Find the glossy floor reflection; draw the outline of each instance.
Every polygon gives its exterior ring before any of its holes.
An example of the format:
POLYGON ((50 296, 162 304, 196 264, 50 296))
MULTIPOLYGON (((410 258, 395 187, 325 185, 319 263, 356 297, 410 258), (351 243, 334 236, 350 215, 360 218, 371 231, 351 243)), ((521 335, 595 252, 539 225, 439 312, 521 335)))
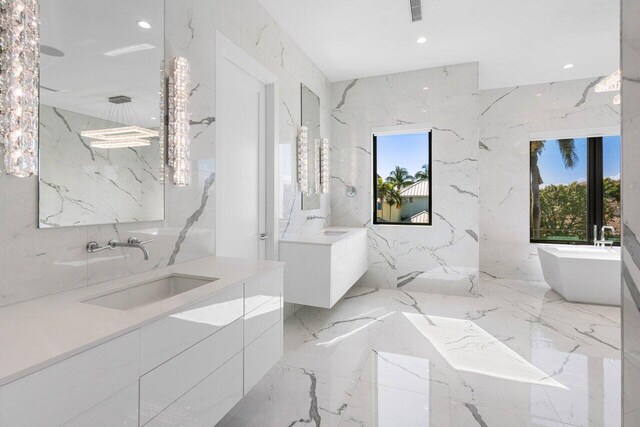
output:
POLYGON ((354 288, 331 310, 304 308, 285 322, 285 357, 219 425, 224 426, 403 426, 620 426, 620 313, 618 308, 567 303, 543 283, 483 279, 479 298, 458 297, 380 289, 354 288))

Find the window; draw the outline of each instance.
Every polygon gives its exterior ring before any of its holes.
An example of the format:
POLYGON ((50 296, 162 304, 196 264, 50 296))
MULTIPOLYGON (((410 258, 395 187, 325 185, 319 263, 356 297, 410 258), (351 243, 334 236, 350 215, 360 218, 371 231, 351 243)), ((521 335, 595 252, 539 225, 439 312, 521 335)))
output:
POLYGON ((614 227, 614 232, 607 234, 607 238, 619 244, 620 237, 620 136, 607 136, 603 137, 540 140, 530 141, 530 242, 590 244, 595 238, 594 225, 599 231, 604 224, 614 227))
POLYGON ((373 216, 374 224, 421 225, 431 225, 431 131, 412 131, 410 132, 373 134, 373 161, 374 179, 373 216))

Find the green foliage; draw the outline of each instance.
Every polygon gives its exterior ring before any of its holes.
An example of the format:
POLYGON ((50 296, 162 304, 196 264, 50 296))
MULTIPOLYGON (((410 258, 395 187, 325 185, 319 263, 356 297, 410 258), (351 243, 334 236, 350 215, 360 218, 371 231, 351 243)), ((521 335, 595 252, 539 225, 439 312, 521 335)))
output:
POLYGON ((603 179, 603 191, 605 200, 612 200, 620 204, 621 196, 621 185, 620 180, 614 180, 608 177, 603 179))
POLYGON ((540 190, 541 219, 540 230, 540 237, 544 239, 558 237, 572 237, 578 240, 587 240, 587 189, 586 184, 575 182, 567 185, 550 185, 540 190))
POLYGON ((398 191, 405 187, 414 183, 415 178, 409 174, 408 170, 404 167, 396 166, 394 170, 390 172, 390 176, 386 178, 387 182, 392 184, 398 191))
POLYGON ((402 203, 402 198, 399 191, 395 188, 393 182, 385 182, 382 178, 378 176, 377 181, 376 190, 376 194, 377 198, 382 204, 382 216, 385 217, 385 205, 389 205, 389 217, 391 214, 391 207, 395 206, 400 207, 402 203))
POLYGON ((603 178, 603 184, 604 214, 603 223, 606 225, 610 225, 614 227, 616 231, 615 235, 619 238, 621 233, 620 226, 620 218, 621 184, 619 180, 614 180, 610 178, 603 178))
MULTIPOLYGON (((540 189, 541 222, 540 229, 540 239, 568 238, 579 240, 587 240, 587 187, 585 183, 574 182, 567 185, 550 185, 540 189)), ((619 226, 620 194, 620 182, 606 177, 603 181, 604 203, 604 224, 619 226)))
POLYGON ((422 169, 417 172, 414 174, 416 180, 426 180, 430 178, 430 176, 429 169, 427 164, 423 164, 422 169))

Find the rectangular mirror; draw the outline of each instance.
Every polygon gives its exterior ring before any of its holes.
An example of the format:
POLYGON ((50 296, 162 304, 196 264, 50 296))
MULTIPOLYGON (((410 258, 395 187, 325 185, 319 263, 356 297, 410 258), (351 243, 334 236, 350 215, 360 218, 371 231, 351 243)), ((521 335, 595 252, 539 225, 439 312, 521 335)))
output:
POLYGON ((82 0, 41 0, 41 35, 39 220, 41 228, 160 220, 164 219, 164 144, 160 143, 159 132, 163 117, 160 106, 161 70, 164 58, 164 2, 156 0, 82 0))
POLYGON ((303 84, 301 84, 301 125, 308 127, 308 166, 309 188, 308 194, 302 194, 302 210, 314 210, 320 208, 320 188, 317 188, 317 184, 315 178, 319 160, 317 149, 319 146, 321 138, 320 127, 320 102, 319 97, 303 84))

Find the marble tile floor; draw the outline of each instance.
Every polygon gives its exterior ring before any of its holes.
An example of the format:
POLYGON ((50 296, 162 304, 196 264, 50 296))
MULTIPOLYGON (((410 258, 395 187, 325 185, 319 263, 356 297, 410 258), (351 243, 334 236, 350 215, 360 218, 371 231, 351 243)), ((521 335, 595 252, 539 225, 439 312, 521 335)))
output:
POLYGON ((391 427, 428 426, 620 426, 620 313, 619 308, 568 303, 543 283, 483 278, 478 298, 367 288, 353 288, 331 311, 304 307, 285 322, 284 357, 256 387, 220 422, 218 426, 387 426, 391 427))

